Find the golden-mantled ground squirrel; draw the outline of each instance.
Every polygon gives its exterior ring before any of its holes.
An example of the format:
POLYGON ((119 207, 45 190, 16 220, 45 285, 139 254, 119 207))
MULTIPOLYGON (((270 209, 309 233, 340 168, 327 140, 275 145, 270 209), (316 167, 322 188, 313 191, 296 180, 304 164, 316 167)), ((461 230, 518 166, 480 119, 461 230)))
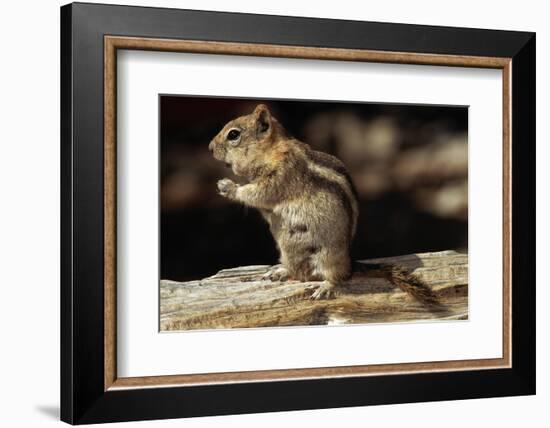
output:
MULTIPOLYGON (((235 174, 246 178, 247 184, 239 185, 227 178, 218 181, 218 191, 222 196, 260 210, 269 225, 280 252, 280 265, 274 266, 266 275, 266 279, 281 281, 292 279, 317 282, 312 288, 312 299, 330 298, 335 288, 351 277, 353 271, 350 256, 350 246, 356 230, 358 215, 358 199, 353 183, 343 163, 334 156, 311 149, 309 145, 292 138, 264 104, 259 104, 251 114, 237 118, 227 123, 208 145, 215 158, 229 165, 235 174)), ((431 289, 404 269, 394 265, 368 265, 368 270, 386 278, 423 302, 435 304, 437 300, 431 289)))

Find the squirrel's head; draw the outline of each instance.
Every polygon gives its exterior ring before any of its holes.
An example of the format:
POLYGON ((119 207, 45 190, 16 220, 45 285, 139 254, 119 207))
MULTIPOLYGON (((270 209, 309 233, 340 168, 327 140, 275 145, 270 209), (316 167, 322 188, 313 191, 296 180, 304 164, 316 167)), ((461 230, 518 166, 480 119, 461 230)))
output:
POLYGON ((227 123, 223 128, 212 140, 209 145, 209 149, 217 160, 224 162, 231 168, 236 175, 251 177, 265 162, 265 158, 270 149, 284 134, 284 130, 264 104, 259 104, 251 114, 239 117, 227 123))

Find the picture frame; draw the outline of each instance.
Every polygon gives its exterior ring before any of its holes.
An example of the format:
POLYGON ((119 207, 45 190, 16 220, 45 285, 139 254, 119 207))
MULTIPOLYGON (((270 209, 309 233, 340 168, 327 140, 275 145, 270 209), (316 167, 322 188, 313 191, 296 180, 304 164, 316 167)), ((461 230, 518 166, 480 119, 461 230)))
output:
MULTIPOLYGON (((61 420, 76 424, 385 404, 535 394, 535 33, 518 32, 198 11, 74 3, 61 7, 61 420), (502 69, 503 181, 503 250, 502 358, 353 366, 120 378, 117 374, 117 295, 116 291, 117 259, 116 79, 118 50, 130 50, 403 64, 502 69)), ((500 160, 486 159, 488 169, 500 160)))

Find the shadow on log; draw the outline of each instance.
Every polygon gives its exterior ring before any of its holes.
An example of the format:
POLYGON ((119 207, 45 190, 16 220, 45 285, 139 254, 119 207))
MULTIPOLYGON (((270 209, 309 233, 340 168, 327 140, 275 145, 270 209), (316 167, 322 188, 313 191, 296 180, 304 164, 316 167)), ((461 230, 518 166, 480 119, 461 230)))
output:
POLYGON ((161 331, 204 329, 347 324, 401 322, 433 320, 466 320, 468 316, 468 256, 454 251, 416 254, 395 257, 365 260, 360 263, 383 263, 400 265, 424 281, 435 293, 442 305, 436 308, 427 306, 393 286, 386 279, 369 277, 357 272, 338 292, 334 299, 315 301, 309 299, 310 291, 305 288, 312 283, 295 281, 275 282, 260 279, 270 266, 249 266, 222 270, 215 275, 201 280, 182 282, 160 280, 160 321, 161 331))

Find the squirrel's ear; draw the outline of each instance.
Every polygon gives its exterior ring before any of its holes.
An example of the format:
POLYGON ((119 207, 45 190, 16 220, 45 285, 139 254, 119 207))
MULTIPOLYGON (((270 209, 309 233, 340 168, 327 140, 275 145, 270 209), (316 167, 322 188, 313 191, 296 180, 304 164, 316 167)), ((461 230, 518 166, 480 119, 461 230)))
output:
POLYGON ((272 117, 270 112, 267 106, 263 104, 259 104, 255 109, 253 113, 256 119, 257 130, 260 135, 269 133, 271 131, 272 123, 272 117))

